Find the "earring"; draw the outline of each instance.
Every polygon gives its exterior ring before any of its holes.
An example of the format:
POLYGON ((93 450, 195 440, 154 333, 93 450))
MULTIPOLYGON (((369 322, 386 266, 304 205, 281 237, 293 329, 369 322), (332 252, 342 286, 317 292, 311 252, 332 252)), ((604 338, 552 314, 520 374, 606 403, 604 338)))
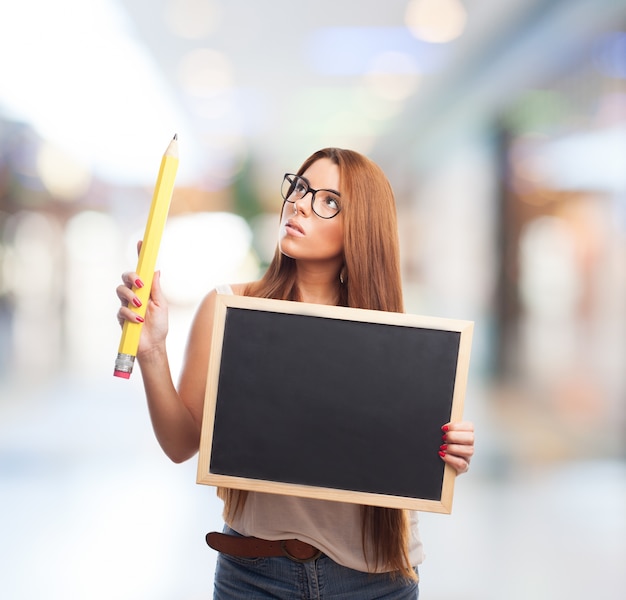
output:
POLYGON ((345 276, 345 265, 344 265, 341 270, 339 276, 340 284, 344 285, 346 277, 345 276))

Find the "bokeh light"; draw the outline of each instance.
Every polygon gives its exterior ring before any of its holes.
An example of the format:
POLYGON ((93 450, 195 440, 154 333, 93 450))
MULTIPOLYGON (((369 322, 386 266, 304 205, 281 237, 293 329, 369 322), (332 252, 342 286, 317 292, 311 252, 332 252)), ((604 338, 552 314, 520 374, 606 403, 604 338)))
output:
POLYGON ((90 170, 63 151, 49 144, 43 143, 40 149, 37 159, 39 174, 44 185, 50 194, 59 200, 71 202, 84 197, 92 180, 90 170))
POLYGON ((428 42, 439 43, 449 42, 460 36, 464 31, 467 18, 467 13, 462 3, 458 0, 410 0, 406 12, 406 23, 409 29, 415 36, 428 42))
POLYGON ((170 218, 164 230, 158 263, 158 267, 163 271, 162 287, 165 294, 170 302, 184 306, 191 305, 195 307, 207 292, 220 284, 233 282, 254 280, 258 275, 258 261, 251 255, 252 232, 245 220, 233 213, 194 213, 170 218))

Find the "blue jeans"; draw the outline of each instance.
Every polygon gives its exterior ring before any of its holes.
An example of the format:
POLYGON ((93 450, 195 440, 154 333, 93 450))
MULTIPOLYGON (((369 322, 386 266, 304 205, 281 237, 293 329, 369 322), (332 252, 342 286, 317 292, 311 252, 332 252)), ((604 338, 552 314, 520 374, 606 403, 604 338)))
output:
MULTIPOLYGON (((215 577, 214 600, 261 600, 265 599, 304 600, 417 600, 419 593, 417 582, 409 581, 400 577, 392 578, 388 573, 370 574, 343 567, 324 555, 314 561, 299 563, 285 557, 255 558, 241 558, 219 553, 215 577)), ((234 531, 226 529, 226 532, 236 536, 234 531)))

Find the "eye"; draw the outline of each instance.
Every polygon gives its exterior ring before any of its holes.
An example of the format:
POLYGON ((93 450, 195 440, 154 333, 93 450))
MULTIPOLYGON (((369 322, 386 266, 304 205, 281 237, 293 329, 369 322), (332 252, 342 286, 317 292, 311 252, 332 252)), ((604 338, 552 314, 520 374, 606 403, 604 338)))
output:
POLYGON ((306 184, 303 180, 299 179, 298 179, 294 181, 293 187, 293 191, 299 195, 305 195, 308 190, 308 188, 306 184))
POLYGON ((321 199, 323 206, 334 211, 338 211, 340 207, 339 200, 337 196, 330 194, 326 193, 322 195, 321 199))

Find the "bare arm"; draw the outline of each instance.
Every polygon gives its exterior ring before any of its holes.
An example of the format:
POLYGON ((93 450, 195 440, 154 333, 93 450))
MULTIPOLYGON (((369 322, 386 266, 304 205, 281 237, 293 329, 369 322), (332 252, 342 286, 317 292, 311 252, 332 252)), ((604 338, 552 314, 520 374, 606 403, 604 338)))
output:
MULTIPOLYGON (((156 437, 166 455, 174 462, 183 462, 191 457, 198 451, 211 338, 215 292, 208 294, 200 305, 192 325, 178 388, 173 384, 166 348, 166 338, 168 329, 167 304, 161 290, 159 273, 155 273, 150 299, 137 353, 137 360, 140 367, 152 424, 156 437)), ((122 325, 125 320, 136 320, 136 314, 127 307, 136 297, 131 288, 137 277, 136 273, 128 272, 123 275, 123 284, 116 289, 122 305, 118 313, 118 319, 122 325)))

